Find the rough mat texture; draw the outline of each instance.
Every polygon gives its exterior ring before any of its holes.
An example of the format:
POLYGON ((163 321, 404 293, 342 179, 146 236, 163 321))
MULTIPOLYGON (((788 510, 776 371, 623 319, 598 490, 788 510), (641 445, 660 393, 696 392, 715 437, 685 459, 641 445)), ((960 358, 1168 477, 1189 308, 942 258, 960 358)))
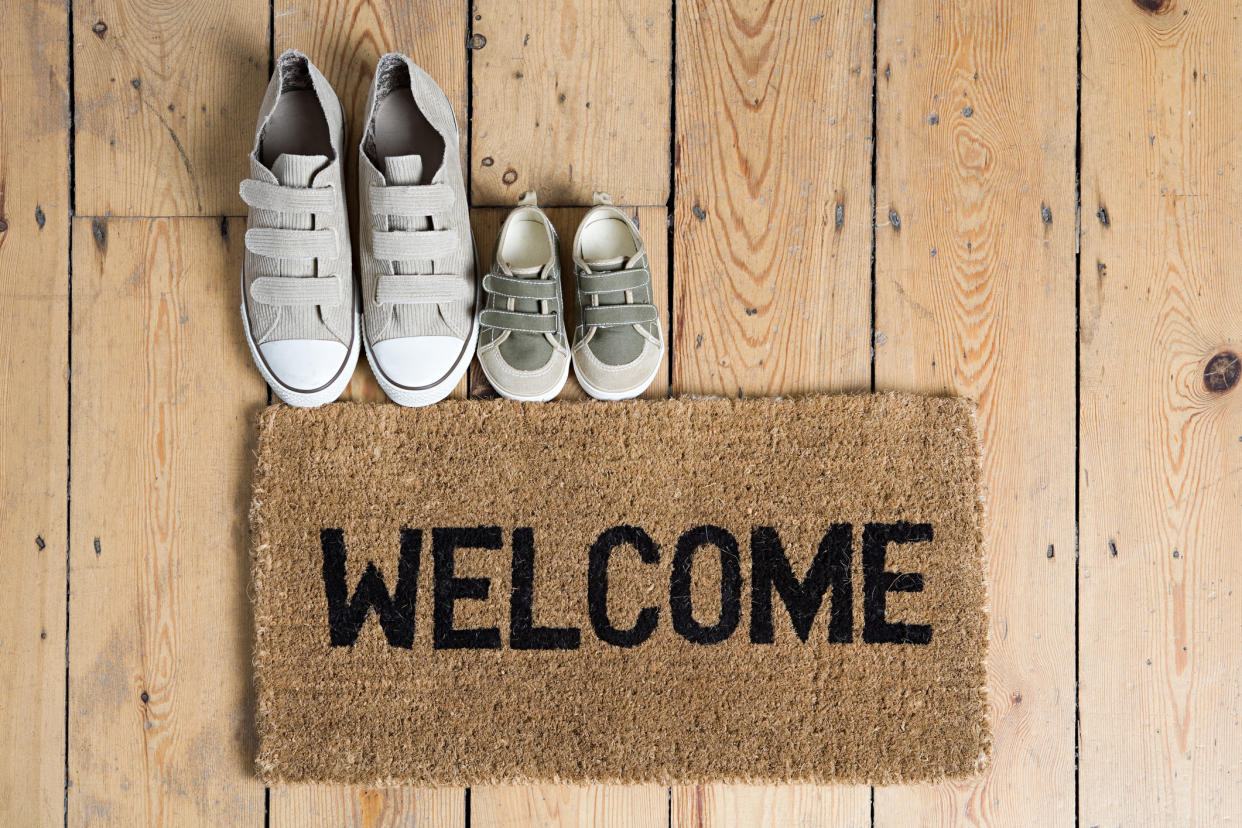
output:
POLYGON ((986 618, 979 457, 972 403, 958 399, 886 394, 767 400, 691 399, 621 403, 446 402, 423 409, 341 403, 310 411, 274 406, 263 413, 252 517, 260 776, 266 780, 465 785, 509 781, 615 782, 778 781, 887 783, 966 776, 978 771, 990 745, 985 703, 986 618))

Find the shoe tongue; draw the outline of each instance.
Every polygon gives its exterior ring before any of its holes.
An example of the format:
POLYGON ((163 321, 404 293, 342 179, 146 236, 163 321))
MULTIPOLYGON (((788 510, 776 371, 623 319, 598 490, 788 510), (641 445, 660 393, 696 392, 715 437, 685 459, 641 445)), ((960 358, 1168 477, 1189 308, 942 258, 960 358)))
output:
POLYGON ((316 173, 328 163, 328 157, 321 155, 308 155, 280 154, 271 168, 273 174, 281 185, 293 187, 306 187, 310 186, 316 173))
POLYGON ((415 185, 419 183, 423 172, 423 164, 421 155, 389 156, 384 158, 384 170, 386 183, 396 185, 415 185))
POLYGON ((543 266, 539 265, 525 267, 517 267, 509 268, 511 274, 521 277, 541 277, 543 266))
POLYGON ((626 261, 626 256, 618 256, 610 258, 593 260, 587 259, 583 259, 584 263, 593 271, 610 271, 619 269, 623 267, 626 261))

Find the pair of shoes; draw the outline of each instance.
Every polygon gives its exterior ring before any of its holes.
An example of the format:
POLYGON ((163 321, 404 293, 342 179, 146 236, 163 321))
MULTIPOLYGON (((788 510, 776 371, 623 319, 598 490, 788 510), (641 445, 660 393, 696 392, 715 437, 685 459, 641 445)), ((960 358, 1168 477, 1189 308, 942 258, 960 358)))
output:
POLYGON ((381 389, 394 401, 406 406, 428 405, 449 395, 466 371, 478 336, 477 264, 460 161, 458 128, 451 103, 430 76, 405 56, 391 52, 380 59, 371 88, 358 161, 360 286, 355 283, 343 174, 345 121, 341 103, 323 75, 302 53, 290 50, 280 56, 259 115, 249 177, 239 191, 249 209, 242 276, 242 313, 250 351, 262 375, 279 398, 292 406, 316 406, 336 400, 349 382, 362 345, 381 389))
POLYGON ((572 247, 578 316, 571 349, 568 345, 555 230, 529 191, 505 220, 499 234, 492 268, 483 280, 485 306, 481 314, 478 356, 483 371, 496 391, 509 399, 544 402, 557 396, 566 382, 571 361, 579 383, 590 396, 603 400, 626 400, 640 395, 658 374, 664 350, 663 334, 654 300, 647 250, 635 224, 602 193, 595 193, 594 205, 580 222, 572 247))

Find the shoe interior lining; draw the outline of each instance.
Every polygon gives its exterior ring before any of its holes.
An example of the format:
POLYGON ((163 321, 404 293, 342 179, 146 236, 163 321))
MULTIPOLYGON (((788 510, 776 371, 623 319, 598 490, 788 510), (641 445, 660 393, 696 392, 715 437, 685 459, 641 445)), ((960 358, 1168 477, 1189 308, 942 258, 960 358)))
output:
POLYGON ((442 164, 445 151, 445 144, 443 138, 422 113, 414 99, 412 91, 407 87, 394 89, 376 103, 372 127, 373 160, 380 171, 384 169, 383 158, 399 156, 418 155, 422 157, 422 174, 420 184, 429 184, 442 164))
POLYGON ((313 89, 293 89, 282 93, 263 130, 260 145, 260 161, 270 169, 281 154, 334 156, 326 117, 313 89))
POLYGON ((544 224, 536 218, 524 218, 519 216, 515 218, 506 230, 497 256, 511 269, 525 269, 543 266, 554 256, 548 232, 544 224))
POLYGON ((612 216, 601 216, 583 227, 579 235, 579 257, 587 262, 606 260, 622 257, 627 259, 637 253, 637 249, 632 228, 628 221, 612 216))

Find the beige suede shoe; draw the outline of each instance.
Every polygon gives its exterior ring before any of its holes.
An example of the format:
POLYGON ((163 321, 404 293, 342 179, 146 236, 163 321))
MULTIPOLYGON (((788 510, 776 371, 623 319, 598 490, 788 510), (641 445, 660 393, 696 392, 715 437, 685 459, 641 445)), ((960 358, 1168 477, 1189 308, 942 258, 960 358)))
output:
POLYGON ((596 193, 594 206, 581 220, 573 244, 578 316, 573 349, 573 367, 579 383, 588 394, 599 400, 620 400, 635 397, 647 389, 659 371, 664 350, 662 330, 654 300, 648 256, 642 239, 631 218, 613 205, 607 193, 596 193))
POLYGON ((483 281, 486 305, 482 313, 478 355, 482 369, 495 390, 506 398, 522 401, 542 402, 557 397, 568 378, 570 356, 564 318, 556 232, 545 214, 536 205, 534 192, 523 195, 519 207, 508 215, 499 233, 493 266, 483 281))
POLYGON ((353 280, 350 240, 342 174, 342 150, 345 130, 342 109, 328 82, 303 54, 290 50, 280 56, 259 113, 254 147, 250 157, 251 177, 241 183, 240 194, 249 208, 242 275, 242 313, 247 341, 256 365, 276 395, 291 406, 317 406, 337 399, 348 383, 359 354, 359 307, 353 280))
POLYGON ((393 401, 410 407, 439 402, 453 391, 468 368, 478 335, 476 256, 460 159, 458 128, 451 103, 431 77, 406 56, 390 52, 379 60, 371 90, 359 156, 359 239, 365 346, 377 383, 393 401))

